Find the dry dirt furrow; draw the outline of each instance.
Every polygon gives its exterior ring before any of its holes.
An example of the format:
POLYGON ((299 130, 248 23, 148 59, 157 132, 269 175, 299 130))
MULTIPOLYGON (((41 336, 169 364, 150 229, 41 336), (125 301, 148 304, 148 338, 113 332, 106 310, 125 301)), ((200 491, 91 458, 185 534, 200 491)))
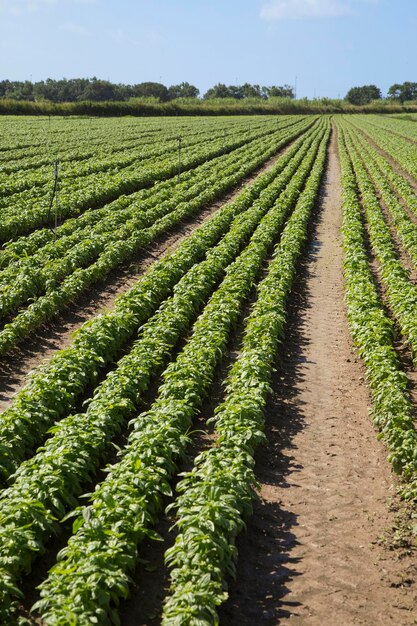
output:
POLYGON ((394 481, 383 444, 377 440, 368 412, 370 402, 361 367, 351 347, 344 310, 340 227, 342 218, 340 180, 335 131, 330 148, 326 179, 311 244, 290 305, 292 309, 267 415, 266 425, 269 442, 257 455, 257 470, 261 499, 255 506, 247 531, 238 541, 239 555, 237 582, 230 588, 230 597, 221 610, 221 624, 270 626, 275 624, 354 625, 416 624, 416 561, 409 549, 389 549, 384 540, 396 522, 394 481))

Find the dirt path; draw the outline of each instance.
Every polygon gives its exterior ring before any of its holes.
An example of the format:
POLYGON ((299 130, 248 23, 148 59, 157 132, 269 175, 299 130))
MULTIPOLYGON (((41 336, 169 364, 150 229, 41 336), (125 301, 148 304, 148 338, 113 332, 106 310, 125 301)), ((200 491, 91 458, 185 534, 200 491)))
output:
POLYGON ((396 501, 393 480, 383 444, 378 442, 368 414, 369 398, 361 367, 351 347, 344 313, 342 272, 340 175, 335 136, 333 132, 322 203, 311 245, 294 294, 286 341, 268 409, 267 426, 269 442, 256 456, 261 499, 256 505, 246 533, 239 541, 238 582, 231 587, 229 599, 221 610, 220 624, 243 625, 307 624, 311 625, 388 624, 416 624, 416 559, 404 549, 389 549, 384 540, 396 522, 392 503, 396 501))

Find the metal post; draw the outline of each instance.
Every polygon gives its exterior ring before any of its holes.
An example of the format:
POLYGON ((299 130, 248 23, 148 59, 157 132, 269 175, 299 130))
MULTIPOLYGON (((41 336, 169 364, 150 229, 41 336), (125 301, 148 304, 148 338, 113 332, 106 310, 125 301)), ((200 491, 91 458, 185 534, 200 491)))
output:
POLYGON ((181 137, 179 137, 177 138, 178 144, 178 173, 177 180, 178 184, 180 182, 181 168, 181 151, 182 141, 181 137))

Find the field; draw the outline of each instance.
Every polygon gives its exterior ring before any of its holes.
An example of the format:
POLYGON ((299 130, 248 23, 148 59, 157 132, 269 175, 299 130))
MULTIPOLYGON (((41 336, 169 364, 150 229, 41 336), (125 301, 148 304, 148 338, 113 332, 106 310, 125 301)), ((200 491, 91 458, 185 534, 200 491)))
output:
POLYGON ((273 624, 416 624, 416 564, 417 434, 415 428, 417 389, 417 121, 416 116, 318 115, 150 118, 0 117, 0 483, 0 623, 64 625, 111 624, 134 625, 273 624))

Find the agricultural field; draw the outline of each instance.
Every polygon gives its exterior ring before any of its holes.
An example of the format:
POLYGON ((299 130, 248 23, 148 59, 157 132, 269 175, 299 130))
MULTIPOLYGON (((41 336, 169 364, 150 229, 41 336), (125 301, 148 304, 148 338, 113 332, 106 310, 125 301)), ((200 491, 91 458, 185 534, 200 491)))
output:
POLYGON ((417 117, 362 115, 263 116, 93 119, 0 116, 0 624, 86 625, 91 624, 198 626, 213 624, 416 624, 416 612, 417 371, 417 117))

